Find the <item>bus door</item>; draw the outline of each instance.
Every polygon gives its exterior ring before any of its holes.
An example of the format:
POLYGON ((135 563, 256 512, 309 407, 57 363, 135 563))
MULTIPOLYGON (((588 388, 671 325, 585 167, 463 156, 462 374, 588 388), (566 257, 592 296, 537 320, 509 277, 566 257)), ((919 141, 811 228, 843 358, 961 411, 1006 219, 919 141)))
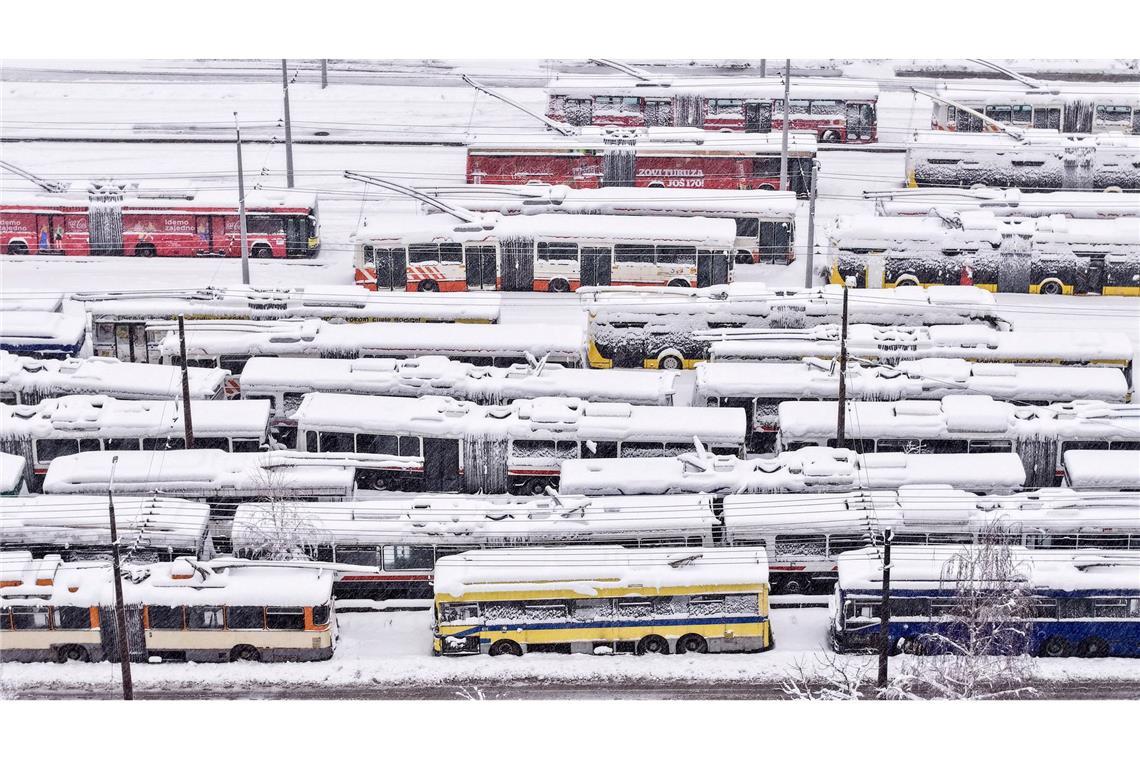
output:
POLYGON ((612 274, 612 249, 603 247, 582 247, 580 257, 580 286, 607 286, 611 284, 612 274))
POLYGON ((29 251, 50 252, 62 253, 63 248, 64 219, 61 215, 47 214, 36 215, 35 240, 29 242, 29 251))
POLYGON ((194 254, 207 254, 215 250, 212 217, 208 215, 200 215, 195 217, 195 233, 197 238, 193 247, 194 254))
POLYGON ((145 323, 115 323, 114 328, 114 356, 123 362, 132 362, 149 363, 145 323))
POLYGON ((503 239, 500 243, 501 267, 501 289, 505 291, 533 291, 534 284, 535 239, 531 238, 520 238, 503 239))
POLYGON ((428 438, 424 437, 423 441, 424 471, 424 489, 429 492, 459 492, 463 485, 460 467, 459 439, 428 438))
POLYGON ((1104 254, 1090 256, 1088 263, 1088 268, 1086 292, 1091 293, 1101 293, 1105 285, 1105 269, 1106 263, 1104 254))
MULTIPOLYGON (((99 606, 100 634, 100 642, 105 656, 109 662, 120 662, 119 640, 122 634, 127 638, 129 660, 133 662, 144 662, 147 658, 147 648, 143 624, 143 606, 139 604, 124 605, 125 613, 126 631, 120 634, 118 630, 115 606, 99 606)), ((218 606, 218 616, 222 609, 218 606)), ((220 621, 218 627, 222 627, 220 621)))
POLYGON ((865 141, 870 140, 874 123, 874 111, 871 104, 847 102, 846 107, 846 128, 848 141, 865 141))
POLYGON ((466 283, 468 290, 495 290, 497 286, 497 266, 495 246, 469 246, 464 251, 464 256, 466 283))
POLYGON ((299 256, 308 253, 308 227, 306 218, 298 216, 288 216, 285 220, 285 241, 286 256, 299 256))
POLYGON ((406 289, 407 281, 407 262, 406 249, 402 248, 376 248, 373 253, 374 257, 376 277, 376 290, 402 291, 406 289))
POLYGON ((1073 101, 1065 105, 1063 131, 1067 133, 1092 133, 1092 127, 1094 108, 1092 103, 1088 101, 1073 101))
POLYGON ((745 132, 766 133, 771 132, 772 126, 772 107, 771 102, 765 102, 761 103, 745 103, 745 132))
POLYGON ((1036 107, 1033 112, 1033 128, 1048 129, 1060 131, 1061 127, 1061 112, 1060 108, 1054 107, 1036 107))
POLYGON ((706 287, 725 284, 729 283, 729 276, 731 269, 731 254, 723 251, 698 250, 697 258, 698 262, 697 271, 697 287, 706 287))

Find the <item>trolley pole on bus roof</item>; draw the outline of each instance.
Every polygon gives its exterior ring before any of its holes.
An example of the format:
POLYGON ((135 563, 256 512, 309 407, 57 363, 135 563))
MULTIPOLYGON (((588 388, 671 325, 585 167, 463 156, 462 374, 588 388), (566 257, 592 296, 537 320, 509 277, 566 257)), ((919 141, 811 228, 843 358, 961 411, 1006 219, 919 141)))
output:
POLYGON ((193 423, 192 422, 190 390, 187 363, 187 357, 184 324, 184 315, 178 314, 178 324, 180 347, 180 357, 184 426, 184 446, 187 451, 191 450, 194 445, 193 423))
POLYGON ((815 231, 815 217, 818 177, 818 160, 812 159, 811 185, 809 195, 809 217, 807 239, 807 258, 805 272, 805 287, 810 289, 813 285, 814 273, 815 231))
POLYGON ((839 364, 839 379, 836 448, 845 448, 845 416, 846 394, 847 344, 848 312, 848 295, 849 289, 845 283, 843 290, 841 336, 839 364))
POLYGON ((328 63, 327 59, 320 59, 321 75, 321 89, 326 89, 328 85, 328 63))
POLYGON ((244 180, 242 156, 242 147, 240 133, 240 126, 237 112, 234 112, 235 122, 239 203, 239 212, 241 259, 242 283, 246 286, 250 285, 247 225, 245 202, 244 180))
POLYGON ((131 670, 129 641, 120 569, 120 558, 115 511, 113 501, 113 490, 114 476, 119 457, 115 455, 112 459, 108 490, 109 523, 112 555, 112 570, 115 600, 115 616, 116 634, 122 677, 123 699, 128 701, 133 700, 133 684, 131 670))
POLYGON ((293 152, 289 98, 289 86, 286 59, 282 59, 281 63, 283 90, 284 116, 286 151, 287 188, 294 188, 294 175, 293 152))
POLYGON ((780 172, 780 190, 786 191, 788 187, 788 152, 790 103, 789 105, 790 91, 790 59, 786 59, 784 83, 783 115, 780 172))
POLYGON ((881 689, 886 689, 888 680, 890 597, 891 546, 894 532, 887 528, 883 533, 883 559, 881 601, 879 614, 880 618, 877 685, 881 689))

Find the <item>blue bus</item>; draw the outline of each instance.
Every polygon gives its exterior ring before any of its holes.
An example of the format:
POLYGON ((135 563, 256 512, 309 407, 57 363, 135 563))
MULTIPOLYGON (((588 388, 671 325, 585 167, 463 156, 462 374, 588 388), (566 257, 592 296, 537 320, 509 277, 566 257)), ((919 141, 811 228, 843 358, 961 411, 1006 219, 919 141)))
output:
MULTIPOLYGON (((1014 621, 1009 626, 1027 633, 1026 653, 1046 657, 1140 657, 1140 551, 1105 549, 1035 551, 1014 546, 1010 548, 1018 573, 1024 574, 1026 599, 1024 622, 1014 621)), ((946 653, 961 621, 951 614, 956 604, 956 581, 946 579, 947 562, 970 547, 950 544, 938 546, 892 546, 890 615, 888 629, 889 653, 933 654, 946 653)), ((859 652, 878 648, 880 641, 882 547, 868 547, 838 555, 838 580, 831 603, 832 621, 828 631, 832 646, 838 652, 859 652)))

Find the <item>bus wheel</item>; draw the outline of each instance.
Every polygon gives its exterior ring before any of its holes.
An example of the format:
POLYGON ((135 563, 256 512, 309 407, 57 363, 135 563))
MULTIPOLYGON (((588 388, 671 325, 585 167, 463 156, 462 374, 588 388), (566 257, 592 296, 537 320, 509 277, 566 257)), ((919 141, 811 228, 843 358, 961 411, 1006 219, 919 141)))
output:
POLYGON ((809 587, 809 583, 803 578, 792 576, 783 580, 779 587, 781 594, 807 594, 809 587))
POLYGON ((1054 657, 1065 657, 1070 655, 1071 651, 1071 647, 1068 641, 1062 637, 1058 636, 1053 636, 1046 640, 1041 647, 1040 652, 1041 656, 1054 657))
POLYGON ((254 245, 251 251, 251 256, 254 258, 272 258, 272 250, 268 245, 262 244, 254 245))
POLYGON ((388 490, 388 484, 384 473, 380 472, 374 472, 364 478, 364 481, 370 490, 388 490))
POLYGON ((90 655, 86 648, 78 645, 68 645, 60 648, 57 653, 57 661, 61 663, 70 662, 88 662, 90 659, 90 655))
POLYGON ((135 256, 142 257, 155 257, 157 254, 155 246, 149 243, 141 243, 135 246, 135 256))
POLYGON ((705 638, 697 634, 686 634, 679 639, 676 646, 676 654, 683 654, 694 653, 703 654, 708 653, 708 645, 705 638))
POLYGON ((231 650, 229 658, 230 662, 246 661, 249 662, 261 662, 261 655, 258 649, 249 645, 240 645, 235 647, 231 650))
POLYGON ((540 496, 546 494, 547 481, 541 478, 532 478, 525 481, 522 489, 523 493, 536 496, 540 496))
POLYGON ((820 141, 827 143, 836 143, 840 142, 840 135, 838 131, 834 130, 825 130, 823 133, 820 141))
POLYGON ((1104 639, 1097 637, 1090 637, 1082 641, 1078 648, 1078 654, 1082 657, 1104 657, 1108 655, 1109 651, 1109 645, 1104 639))
POLYGON ((643 638, 638 642, 636 650, 637 655, 656 654, 669 654, 669 646, 667 641, 663 637, 655 635, 651 635, 643 638))
POLYGON ((899 646, 902 653, 910 655, 921 655, 925 654, 925 647, 923 643, 916 639, 901 639, 899 642, 899 646))
POLYGON ((8 253, 14 255, 23 255, 28 253, 28 247, 25 241, 17 240, 9 242, 8 246, 8 253))
POLYGON ((682 279, 678 278, 670 281, 668 284, 669 287, 673 287, 686 288, 690 287, 689 281, 682 279))
POLYGON ((1039 293, 1046 295, 1060 295, 1063 291, 1063 287, 1062 283, 1056 280, 1048 280, 1041 283, 1039 287, 1039 293))
POLYGON ((555 278, 550 281, 548 287, 548 292, 559 293, 564 293, 569 292, 570 286, 567 280, 560 278, 555 278))
POLYGON ((899 278, 896 282, 896 287, 912 286, 916 286, 920 283, 912 276, 904 276, 899 278))
POLYGON ((422 280, 417 289, 422 292, 437 292, 439 288, 438 284, 432 280, 422 280))
POLYGON ((506 655, 517 656, 522 656, 523 652, 521 646, 517 643, 511 640, 503 639, 492 643, 488 651, 489 655, 494 656, 506 655))
POLYGON ((658 356, 659 368, 665 370, 679 370, 683 368, 683 357, 675 352, 665 352, 658 356))

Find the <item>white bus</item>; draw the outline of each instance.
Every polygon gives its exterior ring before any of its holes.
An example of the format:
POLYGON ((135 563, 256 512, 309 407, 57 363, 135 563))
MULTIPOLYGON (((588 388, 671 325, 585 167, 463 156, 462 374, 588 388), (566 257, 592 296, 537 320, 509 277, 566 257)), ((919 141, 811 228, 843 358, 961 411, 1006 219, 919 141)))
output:
POLYGON ((1017 188, 995 188, 979 186, 970 188, 910 188, 864 191, 864 197, 875 200, 875 212, 881 216, 922 216, 950 214, 973 211, 987 211, 997 216, 1038 217, 1058 215, 1081 219, 1108 219, 1140 216, 1140 194, 1107 192, 1093 193, 1076 191, 1024 192, 1017 188))
POLYGON ((1140 494, 1120 494, 1113 492, 1079 492, 1052 488, 1001 496, 983 496, 943 486, 910 486, 894 491, 866 491, 826 494, 727 495, 722 502, 725 541, 731 545, 766 546, 774 593, 828 593, 835 579, 836 559, 843 552, 861 549, 881 539, 884 530, 892 530, 894 545, 972 543, 980 535, 999 530, 1014 542, 1035 549, 1140 549, 1140 494))
POLYGON ((423 472, 414 477, 376 467, 369 477, 371 487, 404 490, 539 494, 558 481, 560 462, 571 458, 669 456, 694 449, 694 436, 717 453, 741 453, 745 436, 745 416, 742 410, 635 406, 623 403, 588 402, 573 398, 543 398, 520 400, 501 406, 483 406, 446 397, 407 398, 320 393, 307 394, 295 413, 298 451, 373 454, 423 457, 423 472))
POLYGON ((989 291, 1064 294, 1140 295, 1140 224, 1133 216, 1110 219, 1073 219, 1057 215, 1046 217, 999 217, 988 211, 947 212, 925 217, 837 216, 829 231, 829 279, 835 285, 854 280, 857 287, 880 288, 921 285, 976 285, 989 291))
MULTIPOLYGON (((1051 130, 1070 133, 1099 133, 1140 134, 1140 96, 1134 83, 1041 81, 1031 85, 1012 81, 980 85, 963 82, 943 82, 936 85, 936 93, 941 97, 983 114, 991 120, 1015 127, 1051 130)), ((931 129, 955 132, 984 132, 994 129, 980 118, 954 105, 935 101, 933 107, 931 129)))
POLYGON ((278 546, 279 507, 308 527, 305 549, 314 560, 356 566, 354 570, 339 572, 335 588, 338 598, 431 598, 433 569, 438 558, 471 549, 510 546, 559 545, 611 543, 631 547, 712 545, 715 519, 712 496, 699 495, 592 498, 552 496, 509 501, 431 493, 402 499, 272 505, 253 503, 238 506, 231 535, 235 555, 256 559, 271 554, 278 546))
MULTIPOLYGON (((1140 450, 1140 407, 1096 401, 1078 401, 1027 408, 981 395, 953 395, 938 401, 854 401, 847 404, 845 419, 846 445, 860 453, 888 452, 927 453, 1017 452, 1025 466, 1028 487, 1059 485, 1064 475, 1063 454, 1072 449, 1140 450)), ((786 451, 812 445, 836 445, 837 403, 829 401, 790 401, 779 404, 779 446, 786 451)))
POLYGON ((1081 449, 1071 448, 1063 453, 1063 461, 1065 472, 1065 485, 1075 489, 1118 489, 1124 491, 1140 491, 1140 449, 1132 450, 1120 448, 1116 450, 1104 450, 1103 448, 1081 449))
MULTIPOLYGON (((579 294, 588 315, 588 360, 593 368, 629 367, 667 369, 691 368, 709 357, 706 334, 749 336, 752 332, 772 329, 782 334, 795 329, 839 323, 842 312, 842 288, 831 286, 815 289, 771 289, 760 283, 738 283, 728 286, 690 291, 610 288, 592 289, 579 294)), ((849 322, 879 325, 974 325, 1005 329, 1009 323, 1001 317, 993 295, 977 288, 947 288, 865 292, 849 298, 849 322)))
MULTIPOLYGON (((0 405, 0 450, 24 456, 28 462, 29 480, 39 481, 55 458, 81 452, 116 451, 159 451, 184 448, 185 420, 181 401, 139 400, 122 401, 103 396, 76 395, 44 400, 35 405, 0 405)), ((190 402, 195 448, 242 452, 257 452, 269 443, 269 406, 267 401, 227 401, 206 400, 190 402)))
POLYGON ((27 469, 26 460, 23 456, 0 452, 0 497, 7 497, 20 496, 26 494, 28 490, 26 473, 27 469))
MULTIPOLYGON (((720 190, 714 193, 701 194, 680 188, 573 188, 562 185, 529 184, 525 185, 467 185, 417 189, 453 205, 479 212, 493 212, 506 215, 550 213, 693 217, 731 218, 737 227, 734 254, 736 264, 769 263, 791 263, 795 257, 794 228, 798 202, 794 193, 783 191, 756 192, 745 190, 720 190)), ((429 213, 438 210, 424 203, 422 208, 429 213)))
MULTIPOLYGON (((68 562, 95 559, 110 560, 110 540, 108 498, 105 493, 82 495, 36 495, 0 500, 0 550, 28 550, 35 558, 57 553, 68 562)), ((192 500, 154 496, 125 496, 114 501, 117 532, 124 561, 138 563, 169 561, 178 556, 212 557, 214 551, 209 528, 210 508, 207 504, 192 500)))
POLYGON ((333 657, 338 631, 332 601, 333 570, 302 563, 284 564, 237 562, 230 560, 199 561, 184 556, 161 564, 126 565, 122 582, 127 631, 117 630, 111 569, 108 563, 63 563, 57 555, 34 560, 29 552, 0 553, 0 582, 5 588, 0 600, 0 660, 28 662, 118 661, 121 637, 125 637, 130 659, 137 662, 158 661, 205 662, 323 660, 333 657))
POLYGON ((453 292, 475 290, 570 292, 581 286, 616 285, 649 285, 687 287, 704 287, 731 282, 736 229, 732 220, 697 217, 626 216, 541 214, 532 216, 484 215, 479 223, 458 221, 445 214, 409 216, 374 215, 355 235, 355 283, 373 291, 453 292))
MULTIPOLYGON (((234 322, 197 323, 186 328, 187 363, 201 367, 219 367, 232 373, 236 392, 240 392, 240 377, 248 360, 257 356, 307 358, 380 358, 403 359, 427 356, 442 356, 458 361, 484 366, 508 367, 521 362, 529 363, 545 357, 548 361, 570 365, 582 365, 586 331, 578 324, 539 323, 515 324, 336 324, 312 320, 268 323, 234 322)), ((163 363, 176 364, 179 360, 180 343, 177 331, 163 328, 158 344, 163 363)))
MULTIPOLYGON (((0 351, 0 402, 8 404, 34 404, 46 398, 80 394, 105 395, 121 400, 144 399, 180 399, 182 392, 181 369, 174 367, 124 362, 107 357, 70 358, 61 360, 47 359, 34 359, 0 351)), ((223 369, 188 368, 190 397, 195 400, 221 399, 228 373, 223 369)))
POLYGON ((604 495, 696 493, 761 493, 846 491, 860 488, 887 489, 910 485, 943 484, 969 491, 1006 492, 1020 489, 1025 483, 1025 467, 1015 453, 941 454, 914 455, 905 453, 859 454, 851 450, 822 447, 806 447, 762 459, 719 455, 682 454, 676 457, 566 460, 561 465, 559 487, 561 494, 604 495))
POLYGON ((308 288, 282 289, 262 289, 245 287, 86 293, 73 294, 73 299, 82 303, 90 316, 94 354, 135 362, 159 362, 156 333, 147 329, 176 320, 181 314, 187 321, 206 320, 242 320, 319 319, 337 322, 498 322, 501 298, 496 294, 478 294, 455 298, 436 298, 413 294, 399 297, 371 294, 351 286, 321 285, 308 288))
MULTIPOLYGON (((1066 401, 1078 398, 1125 404, 1132 395, 1123 373, 1111 367, 1027 366, 948 359, 929 358, 903 361, 894 366, 866 366, 849 361, 846 374, 846 395, 852 400, 938 399, 958 393, 981 394, 1004 400, 1037 405, 1066 401)), ((839 374, 837 363, 810 357, 799 362, 709 362, 696 367, 693 405, 745 408, 749 420, 750 451, 772 451, 778 429, 778 407, 781 402, 795 400, 833 400, 838 398, 839 374)))

